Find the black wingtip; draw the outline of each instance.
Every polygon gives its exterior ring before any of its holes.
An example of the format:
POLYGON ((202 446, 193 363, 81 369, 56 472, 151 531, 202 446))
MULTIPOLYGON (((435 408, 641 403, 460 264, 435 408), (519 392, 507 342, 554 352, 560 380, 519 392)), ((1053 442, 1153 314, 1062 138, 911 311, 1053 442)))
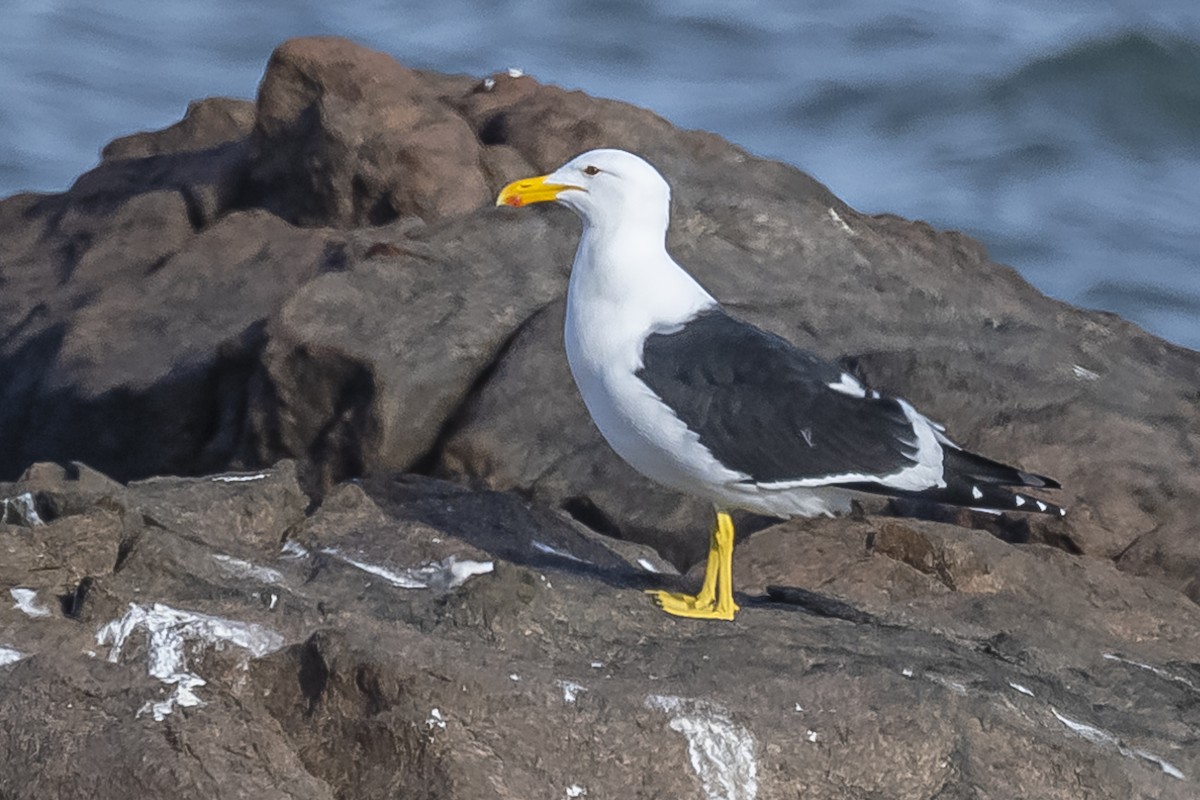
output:
MULTIPOLYGON (((1016 512, 1051 515, 1064 517, 1067 513, 1065 508, 1030 495, 1017 492, 995 484, 973 483, 954 480, 945 486, 918 491, 895 490, 878 484, 862 483, 840 484, 844 488, 874 494, 960 507, 991 513, 1016 512)), ((1053 488, 1049 485, 1043 488, 1053 488)))
POLYGON ((1062 488, 1059 482, 1047 476, 1022 470, 969 451, 950 449, 946 449, 943 465, 945 479, 949 482, 958 481, 981 486, 990 485, 1052 489, 1062 488))
MULTIPOLYGON (((927 494, 936 496, 938 501, 946 504, 971 508, 977 510, 1002 513, 1012 511, 1059 516, 1066 516, 1066 510, 1062 507, 1039 498, 1002 486, 952 480, 946 487, 917 494, 927 494)), ((1031 488, 1057 488, 1057 484, 1051 481, 1043 486, 1028 484, 1031 488)))

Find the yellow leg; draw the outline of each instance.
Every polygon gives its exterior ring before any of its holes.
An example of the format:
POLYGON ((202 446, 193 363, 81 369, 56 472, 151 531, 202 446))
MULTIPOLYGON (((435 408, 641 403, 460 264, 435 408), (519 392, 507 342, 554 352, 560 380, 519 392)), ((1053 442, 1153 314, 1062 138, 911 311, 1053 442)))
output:
POLYGON ((700 592, 695 596, 658 590, 649 591, 663 610, 672 615, 692 618, 732 620, 739 607, 732 599, 732 557, 734 542, 734 526, 728 514, 722 511, 717 513, 711 539, 704 580, 700 592))

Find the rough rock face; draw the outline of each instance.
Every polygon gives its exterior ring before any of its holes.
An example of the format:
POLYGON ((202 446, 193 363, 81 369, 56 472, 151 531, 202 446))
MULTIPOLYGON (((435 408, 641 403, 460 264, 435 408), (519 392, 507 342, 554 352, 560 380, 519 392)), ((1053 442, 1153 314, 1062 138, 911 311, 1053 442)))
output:
POLYGON ((290 463, 262 472, 117 484, 83 466, 38 465, 17 484, 0 485, 7 521, 0 525, 0 578, 16 603, 0 606, 0 795, 17 800, 42 797, 515 798, 540 797, 736 798, 955 797, 1194 797, 1199 776, 1200 610, 1183 595, 1153 581, 1045 546, 1014 547, 959 527, 876 517, 787 523, 758 533, 737 554, 744 611, 732 625, 680 620, 659 613, 637 589, 676 581, 646 552, 622 552, 571 520, 506 495, 395 474, 338 486, 311 512, 290 463))
POLYGON ((254 159, 249 176, 251 198, 296 224, 343 227, 385 224, 407 215, 429 220, 465 214, 487 203, 492 194, 479 160, 477 137, 469 123, 439 99, 439 84, 403 67, 386 55, 354 47, 341 40, 314 38, 286 42, 273 54, 259 93, 255 126, 251 142, 254 159))
MULTIPOLYGON (((272 58, 255 102, 215 98, 194 103, 176 126, 111 142, 98 166, 62 195, 21 195, 0 201, 0 481, 0 531, 0 581, 15 603, 0 618, 0 796, 542 797, 589 796, 682 797, 1196 797, 1199 685, 1200 358, 1114 318, 1047 299, 965 237, 889 216, 861 216, 799 170, 754 158, 710 134, 680 131, 648 111, 500 74, 486 80, 421 73, 340 39, 285 42, 272 58), (1062 480, 1065 521, 957 514, 950 525, 880 516, 776 524, 740 544, 734 565, 745 611, 732 626, 695 624, 663 617, 638 591, 703 553, 710 510, 650 485, 615 458, 587 419, 561 355, 562 300, 579 225, 564 208, 493 209, 498 187, 599 145, 643 152, 675 187, 670 250, 734 312, 844 363, 877 388, 906 396, 969 447, 1062 480)), ((770 523, 744 519, 743 535, 770 523)))

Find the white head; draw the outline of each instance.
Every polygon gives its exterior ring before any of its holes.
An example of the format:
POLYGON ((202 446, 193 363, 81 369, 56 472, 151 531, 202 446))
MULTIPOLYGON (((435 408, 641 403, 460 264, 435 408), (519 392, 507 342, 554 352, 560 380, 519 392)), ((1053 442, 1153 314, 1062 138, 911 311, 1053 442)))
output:
POLYGON ((633 227, 650 229, 665 234, 669 216, 670 186, 654 167, 640 157, 625 151, 613 149, 597 149, 580 154, 550 174, 516 181, 505 186, 497 198, 497 205, 522 206, 531 203, 554 201, 571 208, 581 217, 586 228, 604 229, 633 227))

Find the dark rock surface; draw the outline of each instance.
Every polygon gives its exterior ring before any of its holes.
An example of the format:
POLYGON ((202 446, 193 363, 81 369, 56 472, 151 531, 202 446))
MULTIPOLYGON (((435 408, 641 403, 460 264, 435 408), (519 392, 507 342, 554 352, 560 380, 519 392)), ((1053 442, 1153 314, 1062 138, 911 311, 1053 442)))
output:
POLYGON ((1045 546, 1014 547, 960 527, 874 517, 786 523, 754 535, 737 554, 744 612, 730 625, 680 620, 661 614, 638 589, 679 579, 647 572, 636 554, 623 555, 574 522, 512 496, 397 475, 337 486, 310 512, 291 463, 261 472, 117 484, 85 468, 41 465, 0 493, 11 504, 28 494, 38 519, 0 526, 0 583, 34 594, 0 608, 0 745, 0 796, 370 798, 606 797, 789 798, 901 797, 1192 798, 1200 771, 1200 611, 1183 595, 1158 583, 1045 546))
MULTIPOLYGON (((339 39, 286 42, 273 56, 255 102, 217 98, 195 102, 176 126, 115 141, 67 193, 0 200, 0 482, 0 536, 0 589, 20 589, 0 615, 0 646, 22 656, 0 670, 0 796, 536 797, 593 796, 676 797, 1195 797, 1200 771, 1200 536, 1200 358, 1108 315, 1048 300, 966 237, 889 216, 862 216, 799 170, 754 158, 709 133, 680 131, 648 111, 500 74, 486 80, 422 73, 339 39), (1067 520, 953 516, 956 526, 876 516, 784 523, 749 537, 734 559, 745 612, 730 626, 667 619, 636 590, 674 579, 646 572, 693 564, 705 548, 709 509, 649 485, 614 456, 588 421, 561 354, 562 298, 579 225, 565 209, 493 209, 499 186, 599 145, 640 151, 675 187, 670 250, 736 313, 844 363, 876 387, 908 397, 966 446, 1060 479, 1067 520), (120 629, 140 624, 109 664, 120 629), (236 469, 249 481, 196 477, 236 469)), ((743 535, 768 523, 744 519, 743 535)))

